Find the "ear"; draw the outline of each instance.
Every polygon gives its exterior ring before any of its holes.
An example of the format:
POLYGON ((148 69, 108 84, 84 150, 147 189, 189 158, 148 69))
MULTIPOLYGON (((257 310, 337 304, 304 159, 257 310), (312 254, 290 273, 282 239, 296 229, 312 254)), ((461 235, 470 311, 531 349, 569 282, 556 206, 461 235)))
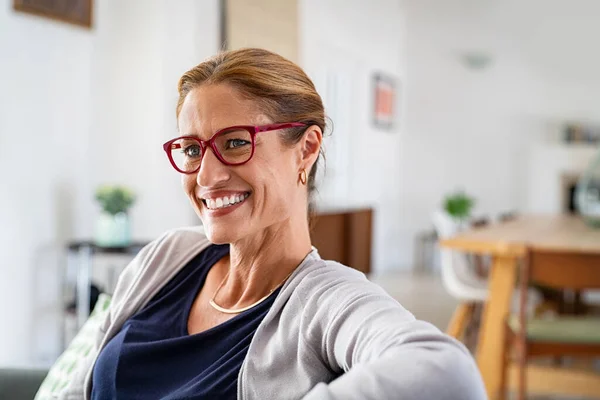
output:
POLYGON ((300 156, 300 169, 306 169, 308 173, 318 158, 321 147, 323 134, 322 133, 321 128, 316 125, 312 125, 305 131, 304 135, 299 144, 300 156))

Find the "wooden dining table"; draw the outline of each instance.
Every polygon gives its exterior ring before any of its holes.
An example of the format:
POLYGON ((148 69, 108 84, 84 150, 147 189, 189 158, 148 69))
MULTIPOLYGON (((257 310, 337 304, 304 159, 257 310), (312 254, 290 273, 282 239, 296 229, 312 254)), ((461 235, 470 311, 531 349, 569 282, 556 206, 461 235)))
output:
MULTIPOLYGON (((472 229, 440 242, 442 247, 469 253, 491 255, 493 259, 488 282, 489 294, 484 306, 476 355, 476 360, 484 381, 489 398, 494 399, 497 395, 501 378, 503 343, 505 339, 504 322, 509 312, 519 264, 528 249, 534 254, 537 262, 541 262, 545 271, 559 279, 561 274, 579 274, 600 273, 600 229, 591 228, 580 217, 568 215, 552 216, 520 216, 510 221, 472 229)), ((583 388, 582 394, 600 397, 600 381, 596 376, 559 371, 559 368, 542 368, 528 367, 528 387, 533 391, 553 392, 554 388, 559 392, 561 387, 576 385, 583 388)))

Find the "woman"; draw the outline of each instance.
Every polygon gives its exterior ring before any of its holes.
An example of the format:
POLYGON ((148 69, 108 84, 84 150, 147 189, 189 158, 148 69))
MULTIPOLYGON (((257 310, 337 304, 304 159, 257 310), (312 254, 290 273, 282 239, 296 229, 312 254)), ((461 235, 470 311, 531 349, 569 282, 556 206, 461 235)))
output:
POLYGON ((126 399, 428 399, 485 399, 483 386, 474 362, 463 346, 427 323, 419 321, 362 274, 335 262, 322 260, 311 246, 308 217, 325 124, 324 107, 311 81, 297 65, 275 54, 258 48, 224 52, 194 67, 180 78, 177 117, 180 137, 166 142, 164 148, 173 167, 181 173, 183 188, 205 228, 178 229, 168 232, 141 251, 121 275, 108 316, 97 336, 97 345, 61 398, 126 399))

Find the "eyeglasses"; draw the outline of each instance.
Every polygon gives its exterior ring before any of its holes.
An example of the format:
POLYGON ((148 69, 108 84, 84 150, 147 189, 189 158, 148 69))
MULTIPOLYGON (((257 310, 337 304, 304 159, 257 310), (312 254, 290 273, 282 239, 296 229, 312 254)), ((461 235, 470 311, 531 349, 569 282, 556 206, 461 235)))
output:
POLYGON ((193 136, 186 136, 175 138, 163 144, 163 148, 173 167, 180 173, 189 174, 196 173, 200 168, 202 159, 208 147, 212 149, 216 157, 225 165, 234 166, 245 164, 252 158, 255 150, 255 137, 257 133, 297 127, 307 126, 303 123, 283 123, 258 126, 234 126, 221 129, 205 142, 193 136))

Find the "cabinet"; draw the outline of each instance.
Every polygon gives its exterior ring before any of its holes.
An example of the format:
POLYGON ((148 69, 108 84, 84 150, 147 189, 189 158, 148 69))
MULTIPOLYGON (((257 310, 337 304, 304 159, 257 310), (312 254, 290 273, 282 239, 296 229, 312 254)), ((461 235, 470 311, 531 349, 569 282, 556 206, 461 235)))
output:
POLYGON ((334 260, 367 274, 371 271, 372 226, 373 210, 369 208, 362 209, 326 210, 318 212, 314 220, 311 235, 312 242, 323 259, 334 260))

